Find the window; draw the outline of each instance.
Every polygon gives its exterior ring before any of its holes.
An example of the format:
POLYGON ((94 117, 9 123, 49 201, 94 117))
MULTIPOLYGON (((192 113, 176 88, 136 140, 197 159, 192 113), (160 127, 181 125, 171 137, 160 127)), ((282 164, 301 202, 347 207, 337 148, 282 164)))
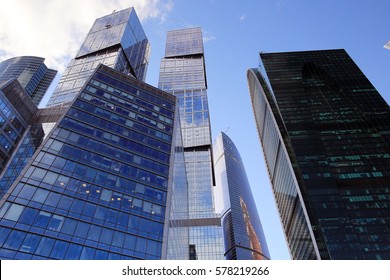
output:
POLYGON ((94 218, 102 220, 105 220, 107 211, 107 209, 101 206, 98 206, 95 213, 94 218))
POLYGON ((47 225, 50 219, 50 213, 44 211, 40 211, 35 221, 34 225, 38 227, 45 228, 46 228, 47 225))
POLYGON ((18 250, 24 239, 26 235, 26 233, 14 230, 14 231, 11 232, 3 247, 6 248, 17 250, 18 250))
POLYGON ((39 212, 39 210, 34 209, 30 208, 26 208, 22 215, 21 216, 19 220, 19 222, 30 225, 33 224, 34 221, 39 212))
POLYGON ((48 229, 55 231, 60 231, 62 226, 64 222, 64 217, 57 215, 53 215, 53 216, 49 224, 48 229))
POLYGON ((42 238, 35 253, 39 255, 45 256, 49 256, 50 253, 52 249, 55 242, 55 240, 50 238, 44 237, 42 237, 42 238))
POLYGON ((100 226, 92 225, 91 224, 87 237, 87 239, 95 241, 98 241, 101 233, 102 229, 100 226))
POLYGON ((137 237, 136 250, 137 251, 143 253, 147 252, 146 251, 146 249, 147 239, 139 237, 137 237))
POLYGON ((124 246, 125 248, 130 250, 134 250, 136 242, 136 237, 132 235, 126 235, 125 237, 125 241, 124 246))
POLYGON ((112 239, 114 231, 106 228, 103 228, 102 233, 100 237, 100 242, 107 244, 111 244, 112 239))
POLYGON ((79 245, 74 244, 70 244, 68 250, 66 254, 65 259, 70 260, 75 260, 80 258, 80 255, 83 247, 79 245))
POLYGON ((48 196, 47 201, 46 199, 46 204, 50 206, 56 207, 58 203, 61 198, 61 195, 60 195, 56 193, 51 192, 48 196))
POLYGON ((82 222, 78 222, 78 223, 75 233, 74 232, 75 236, 77 236, 82 238, 86 238, 89 229, 89 225, 86 223, 82 222))
POLYGON ((34 193, 36 189, 36 188, 31 186, 25 185, 20 192, 19 195, 22 198, 27 199, 29 200, 32 196, 34 193))
POLYGON ((80 259, 92 259, 94 258, 95 252, 96 250, 92 248, 87 247, 83 247, 81 254, 80 259))
POLYGON ((12 204, 9 208, 5 216, 3 217, 6 219, 14 221, 18 221, 19 218, 23 211, 25 207, 17 204, 12 204))
POLYGON ((101 196, 100 197, 101 200, 109 202, 111 199, 112 195, 112 191, 107 190, 103 189, 102 192, 101 196))
POLYGON ((43 203, 46 199, 49 194, 49 191, 41 189, 37 189, 37 190, 34 195, 32 199, 32 200, 36 202, 43 203))
POLYGON ((54 185, 57 180, 58 176, 58 174, 52 172, 48 172, 45 177, 44 176, 43 182, 51 185, 54 185))
POLYGON ((20 246, 20 251, 25 252, 33 253, 38 245, 40 240, 40 236, 35 235, 31 234, 27 234, 26 238, 25 238, 21 247, 20 246))
POLYGON ((50 255, 51 258, 59 259, 63 259, 69 246, 69 243, 63 241, 57 240, 55 243, 54 249, 52 251, 50 255))
POLYGON ((116 231, 114 234, 112 242, 113 247, 114 246, 116 246, 121 248, 123 246, 125 235, 124 233, 116 231))
POLYGON ((47 171, 43 169, 39 168, 36 168, 32 174, 31 174, 30 178, 38 181, 41 181, 46 174, 47 171))
POLYGON ((61 231, 62 232, 66 234, 73 235, 74 232, 77 224, 78 223, 74 220, 67 218, 64 222, 61 231))

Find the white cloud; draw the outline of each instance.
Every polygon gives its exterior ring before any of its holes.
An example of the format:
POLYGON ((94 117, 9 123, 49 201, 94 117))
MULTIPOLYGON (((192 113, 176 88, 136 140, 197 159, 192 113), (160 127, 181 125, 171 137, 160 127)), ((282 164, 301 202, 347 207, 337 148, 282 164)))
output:
POLYGON ((245 20, 246 16, 247 15, 242 14, 244 15, 241 15, 240 14, 239 19, 241 22, 245 20))
POLYGON ((120 10, 131 6, 135 7, 137 14, 142 22, 150 18, 156 18, 164 21, 167 14, 173 7, 172 0, 136 0, 132 1, 124 0, 54 0, 50 1, 44 0, 2 0, 0 12, 0 62, 10 57, 27 55, 40 56, 46 58, 45 63, 50 67, 58 70, 62 72, 70 60, 77 52, 82 42, 96 18, 103 16, 110 13, 115 10, 120 10))
POLYGON ((206 43, 210 42, 211 41, 216 40, 216 37, 211 35, 209 36, 203 36, 203 42, 206 43))
POLYGON ((204 30, 202 31, 203 35, 203 42, 206 43, 210 42, 211 41, 216 40, 216 38, 210 31, 204 30))

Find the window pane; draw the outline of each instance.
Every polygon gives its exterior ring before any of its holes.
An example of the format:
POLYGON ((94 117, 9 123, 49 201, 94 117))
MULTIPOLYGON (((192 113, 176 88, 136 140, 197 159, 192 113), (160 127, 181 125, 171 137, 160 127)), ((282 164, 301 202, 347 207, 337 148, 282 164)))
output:
POLYGON ((37 167, 31 175, 30 178, 33 179, 40 181, 42 180, 42 179, 45 175, 47 171, 43 169, 38 168, 37 167))
POLYGON ((3 206, 1 207, 0 212, 0 218, 2 218, 8 209, 8 208, 10 205, 10 203, 9 202, 5 202, 3 206))
POLYGON ((102 233, 100 239, 101 242, 103 243, 110 244, 112 240, 113 232, 114 231, 109 229, 103 228, 102 233))
POLYGON ((65 259, 70 260, 75 260, 80 258, 80 255, 83 247, 79 245, 74 244, 70 244, 66 255, 65 258, 65 259))
POLYGON ((8 210, 8 211, 4 217, 4 218, 9 220, 16 221, 18 220, 25 207, 17 204, 12 204, 8 210))
POLYGON ((57 215, 53 215, 53 216, 49 224, 48 229, 55 231, 60 231, 61 228, 63 223, 64 223, 64 217, 57 215))
POLYGON ((84 260, 92 259, 94 258, 95 250, 95 249, 87 247, 84 247, 81 254, 80 259, 86 259, 84 260))
POLYGON ((137 251, 143 253, 147 252, 146 251, 146 239, 138 237, 137 239, 136 250, 137 251))
POLYGON ((35 250, 40 240, 40 236, 35 235, 31 234, 27 234, 26 238, 24 240, 22 245, 20 249, 20 251, 24 252, 28 252, 33 253, 35 250))
POLYGON ((2 246, 4 242, 7 238, 9 233, 11 230, 7 228, 0 228, 0 246, 2 246))
POLYGON ((45 177, 43 181, 44 182, 48 184, 54 185, 53 184, 57 181, 58 177, 58 174, 52 172, 48 172, 45 177))
POLYGON ((43 228, 47 228, 46 227, 50 219, 50 213, 42 211, 40 211, 35 221, 35 226, 43 228))
POLYGON ((64 223, 62 228, 61 232, 68 234, 73 235, 74 232, 77 224, 78 223, 74 220, 67 218, 64 223))
POLYGON ((34 209, 30 208, 26 208, 24 212, 21 216, 19 220, 19 222, 30 225, 32 225, 35 219, 39 212, 39 210, 34 209))
POLYGON ((124 246, 125 248, 130 250, 134 250, 136 241, 136 237, 131 235, 126 235, 125 238, 125 242, 124 246))
POLYGON ((19 194, 20 197, 23 198, 30 200, 30 199, 34 193, 36 189, 36 188, 31 186, 25 185, 22 189, 19 194))
POLYGON ((50 257, 58 259, 63 259, 65 255, 69 245, 69 243, 63 241, 57 240, 51 254, 50 253, 50 257))
POLYGON ((78 223, 75 233, 74 232, 75 236, 77 236, 82 238, 86 238, 89 229, 89 225, 86 223, 82 222, 78 222, 78 223))
POLYGON ((42 189, 37 189, 37 190, 34 195, 32 199, 32 200, 36 202, 43 203, 46 199, 49 193, 49 191, 42 189))
POLYGON ((54 244, 55 240, 50 238, 44 237, 43 237, 40 242, 36 251, 36 254, 44 256, 49 256, 50 253, 54 244))
POLYGON ((4 248, 15 249, 13 250, 18 250, 26 235, 26 233, 14 230, 15 231, 12 231, 7 240, 4 244, 4 248))
POLYGON ((103 229, 99 226, 91 225, 87 236, 87 239, 95 241, 98 241, 100 236, 100 234, 102 230, 103 229))

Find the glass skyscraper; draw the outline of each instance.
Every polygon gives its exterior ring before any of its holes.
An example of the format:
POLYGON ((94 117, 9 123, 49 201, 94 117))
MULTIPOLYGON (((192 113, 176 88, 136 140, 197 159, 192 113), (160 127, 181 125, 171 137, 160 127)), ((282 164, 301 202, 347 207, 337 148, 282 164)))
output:
POLYGON ((185 182, 184 168, 173 168, 175 159, 183 158, 183 148, 174 144, 179 143, 174 132, 179 124, 177 119, 176 97, 141 82, 130 76, 101 65, 92 76, 61 119, 50 133, 16 181, 2 199, 0 210, 0 258, 5 259, 157 259, 166 258, 169 218, 173 188, 185 188, 187 185, 173 186, 173 177, 185 182))
MULTIPOLYGON (((168 31, 167 36, 165 56, 161 61, 159 83, 159 88, 176 96, 178 99, 186 169, 188 184, 188 219, 180 220, 181 225, 189 228, 189 259, 223 259, 223 238, 220 220, 220 216, 215 213, 213 191, 215 183, 211 143, 211 134, 208 103, 207 98, 207 87, 202 32, 200 27, 168 31)), ((168 258, 176 258, 176 256, 168 256, 168 258)))
POLYGON ((270 258, 266 241, 256 206, 241 157, 236 147, 232 141, 225 133, 221 132, 213 146, 216 181, 216 195, 219 199, 216 203, 216 210, 222 214, 222 226, 224 235, 225 251, 225 258, 229 260, 265 260, 270 258))
POLYGON ((37 107, 48 89, 57 72, 56 70, 50 69, 44 64, 44 58, 32 56, 21 56, 8 59, 0 63, 0 101, 1 105, 0 120, 0 198, 6 192, 30 158, 40 143, 43 135, 42 126, 34 123, 35 116, 40 111, 37 107))
MULTIPOLYGON (((7 174, 0 182, 6 186, 0 205, 0 259, 165 259, 169 253, 184 259, 189 259, 188 226, 181 226, 180 220, 188 218, 187 187, 183 149, 176 97, 142 82, 145 76, 147 62, 148 44, 134 10, 130 8, 104 17, 96 21, 76 58, 71 62, 52 98, 49 107, 33 113, 31 123, 40 128, 39 148, 33 145, 38 140, 29 136, 21 143, 7 174), (17 179, 13 178, 16 173, 20 174, 17 179), (98 63, 109 64, 110 68, 98 63)), ((3 113, 12 116, 4 108, 3 113)))
POLYGON ((264 53, 260 54, 272 91, 260 71, 256 69, 248 69, 248 81, 256 122, 276 201, 290 251, 292 259, 390 259, 390 111, 388 105, 344 50, 277 53, 264 53))
POLYGON ((48 68, 44 63, 45 59, 41 57, 29 56, 22 56, 18 57, 11 58, 0 63, 0 85, 4 82, 9 81, 16 78, 22 87, 30 97, 34 104, 38 106, 40 102, 50 85, 58 71, 48 68))
POLYGON ((137 16, 134 8, 128 8, 97 19, 85 39, 76 57, 72 59, 62 76, 56 89, 48 102, 47 107, 66 106, 73 100, 88 79, 100 63, 122 72, 133 76, 139 80, 144 81, 145 79, 149 56, 149 43, 137 16))
MULTIPOLYGON (((34 116, 38 109, 34 103, 20 84, 15 78, 4 82, 0 86, 0 174, 3 172, 13 154, 17 149, 19 144, 27 131, 31 120, 34 116)), ((5 189, 0 186, 0 198, 5 189)))

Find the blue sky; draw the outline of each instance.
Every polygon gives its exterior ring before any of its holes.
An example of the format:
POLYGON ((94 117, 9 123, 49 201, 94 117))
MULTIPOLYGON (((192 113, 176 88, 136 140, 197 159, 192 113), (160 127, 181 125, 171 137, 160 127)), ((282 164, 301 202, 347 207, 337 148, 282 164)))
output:
POLYGON ((135 6, 152 47, 147 79, 150 84, 157 86, 160 61, 164 54, 166 30, 197 26, 202 26, 205 43, 206 68, 208 83, 208 93, 213 136, 214 140, 220 131, 225 131, 235 143, 242 156, 264 228, 272 259, 289 259, 289 255, 279 221, 254 122, 246 78, 246 69, 259 66, 259 51, 271 52, 344 48, 389 104, 390 100, 390 51, 382 47, 390 40, 389 16, 390 0, 343 0, 312 1, 296 0, 242 0, 238 1, 208 0, 144 0, 130 1, 118 0, 114 1, 96 0, 57 0, 53 1, 37 0, 2 0, 0 8, 0 61, 13 56, 22 55, 34 55, 46 57, 48 65, 62 71, 72 56, 74 56, 95 18, 131 6, 135 6))

